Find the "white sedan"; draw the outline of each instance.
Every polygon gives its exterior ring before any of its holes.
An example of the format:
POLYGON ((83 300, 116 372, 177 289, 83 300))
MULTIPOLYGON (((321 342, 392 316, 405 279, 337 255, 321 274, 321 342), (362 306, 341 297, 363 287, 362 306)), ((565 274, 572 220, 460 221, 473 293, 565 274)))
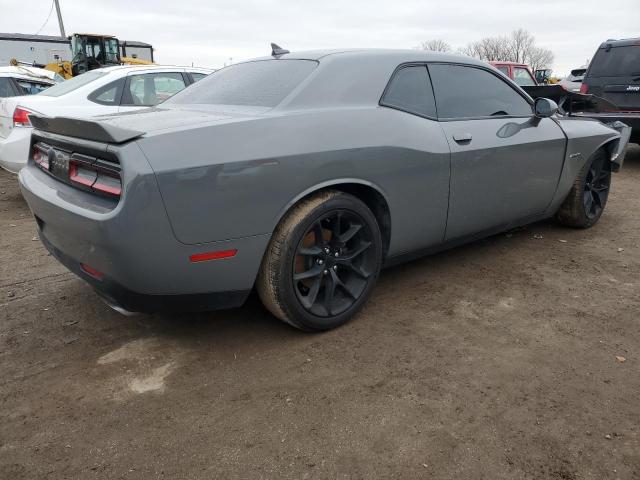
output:
POLYGON ((0 166, 13 173, 17 173, 26 163, 30 144, 31 126, 29 119, 31 113, 53 116, 86 117, 135 110, 157 105, 179 91, 209 74, 211 70, 194 67, 138 66, 115 66, 93 70, 49 88, 36 95, 11 97, 0 99, 0 166))

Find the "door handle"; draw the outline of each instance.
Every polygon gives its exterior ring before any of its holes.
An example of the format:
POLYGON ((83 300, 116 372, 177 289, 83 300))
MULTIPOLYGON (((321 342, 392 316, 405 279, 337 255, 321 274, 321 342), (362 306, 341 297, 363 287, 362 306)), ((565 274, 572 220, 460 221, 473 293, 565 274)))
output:
POLYGON ((454 140, 459 143, 467 143, 471 141, 473 136, 469 133, 462 133, 460 134, 454 134, 453 137, 454 140))

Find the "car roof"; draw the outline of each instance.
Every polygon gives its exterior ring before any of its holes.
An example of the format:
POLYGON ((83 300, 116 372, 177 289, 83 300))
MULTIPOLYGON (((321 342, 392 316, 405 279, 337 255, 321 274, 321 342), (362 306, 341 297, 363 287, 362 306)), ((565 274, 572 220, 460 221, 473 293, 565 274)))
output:
POLYGON ((154 70, 176 70, 199 71, 211 73, 215 70, 201 67, 179 66, 169 65, 148 64, 150 65, 117 65, 91 70, 96 71, 112 72, 116 71, 120 72, 154 70))
POLYGON ((483 62, 463 55, 414 49, 397 49, 355 48, 353 49, 337 49, 315 50, 293 52, 276 56, 267 56, 255 58, 247 61, 257 61, 273 59, 289 59, 312 60, 319 61, 328 57, 334 58, 339 57, 347 57, 351 59, 378 57, 391 61, 397 61, 398 63, 415 62, 433 62, 460 63, 476 65, 487 65, 483 62))
POLYGON ((609 39, 601 44, 599 48, 607 48, 607 46, 615 47, 628 46, 640 46, 640 37, 636 38, 622 39, 609 39))
POLYGON ((529 65, 522 63, 510 61, 489 61, 488 63, 492 65, 508 65, 528 68, 530 66, 529 65))
POLYGON ((5 77, 9 76, 22 79, 35 81, 39 81, 53 85, 55 82, 53 79, 46 75, 46 71, 43 71, 42 76, 37 73, 39 69, 32 67, 25 68, 17 66, 7 66, 5 67, 0 67, 0 76, 5 77))

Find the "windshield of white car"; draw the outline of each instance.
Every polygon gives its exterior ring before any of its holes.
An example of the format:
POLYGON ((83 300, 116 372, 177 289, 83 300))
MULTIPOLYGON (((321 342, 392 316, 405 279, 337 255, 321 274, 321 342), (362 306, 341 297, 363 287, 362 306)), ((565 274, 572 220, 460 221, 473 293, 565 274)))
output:
POLYGON ((57 84, 38 94, 46 96, 57 97, 64 95, 98 79, 108 74, 108 72, 100 71, 90 71, 76 77, 57 84))
POLYGON ((309 60, 286 60, 282 59, 247 62, 233 65, 214 72, 191 86, 178 93, 166 101, 162 105, 204 104, 209 105, 232 105, 266 107, 275 107, 301 83, 317 67, 317 62, 309 60))

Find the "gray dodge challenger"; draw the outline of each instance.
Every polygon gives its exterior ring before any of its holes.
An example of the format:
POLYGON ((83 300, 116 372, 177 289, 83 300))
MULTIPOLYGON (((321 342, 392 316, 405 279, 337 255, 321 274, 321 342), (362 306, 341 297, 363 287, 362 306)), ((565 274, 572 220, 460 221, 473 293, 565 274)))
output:
POLYGON ((620 169, 629 135, 629 127, 564 114, 551 99, 533 99, 509 79, 485 63, 461 56, 411 50, 355 50, 290 53, 274 45, 272 55, 222 68, 153 109, 86 120, 32 115, 33 130, 30 157, 18 180, 35 218, 43 244, 57 259, 91 285, 112 307, 125 311, 205 310, 240 306, 255 287, 267 310, 295 327, 310 331, 328 330, 347 322, 366 302, 383 267, 552 216, 568 227, 588 228, 598 221, 606 204, 612 172, 620 169))

